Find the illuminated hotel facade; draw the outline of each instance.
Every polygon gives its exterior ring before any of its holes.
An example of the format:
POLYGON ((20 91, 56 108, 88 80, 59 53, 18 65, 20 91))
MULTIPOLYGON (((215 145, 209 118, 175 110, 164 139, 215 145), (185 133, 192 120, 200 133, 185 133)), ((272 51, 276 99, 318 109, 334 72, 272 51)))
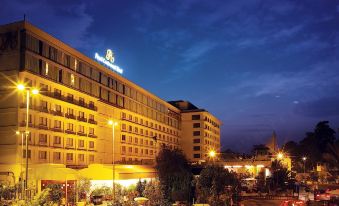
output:
MULTIPOLYGON (((192 156, 191 152, 186 152, 182 145, 183 139, 182 110, 163 100, 130 81, 98 62, 86 56, 25 21, 0 26, 0 70, 2 74, 0 78, 1 87, 0 118, 0 172, 12 174, 16 180, 23 174, 23 167, 26 155, 25 144, 26 118, 28 122, 28 149, 27 153, 30 169, 33 173, 45 165, 62 165, 66 168, 79 169, 87 168, 91 165, 112 165, 113 155, 115 164, 122 165, 152 165, 158 152, 162 145, 166 145, 171 148, 184 149, 185 154, 192 156), (14 86, 19 83, 24 84, 26 88, 38 88, 40 92, 36 95, 30 95, 29 114, 27 119, 27 102, 25 92, 17 91, 14 86), (118 124, 114 128, 106 122, 110 120, 118 124), (114 133, 114 155, 113 150, 113 131, 114 133), (18 136, 15 131, 20 131, 18 136)), ((154 170, 150 167, 145 166, 145 177, 154 176, 154 170)), ((215 146, 220 148, 220 132, 218 142, 215 146)), ((35 179, 44 179, 45 177, 35 179)))

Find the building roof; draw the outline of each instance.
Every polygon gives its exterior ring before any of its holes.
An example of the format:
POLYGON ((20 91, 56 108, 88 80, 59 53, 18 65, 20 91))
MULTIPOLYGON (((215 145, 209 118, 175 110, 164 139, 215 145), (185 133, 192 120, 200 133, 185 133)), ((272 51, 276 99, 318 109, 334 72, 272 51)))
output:
POLYGON ((178 100, 174 101, 169 101, 168 103, 174 106, 180 110, 184 113, 185 112, 202 112, 207 110, 200 108, 199 108, 190 102, 188 101, 181 100, 178 100))

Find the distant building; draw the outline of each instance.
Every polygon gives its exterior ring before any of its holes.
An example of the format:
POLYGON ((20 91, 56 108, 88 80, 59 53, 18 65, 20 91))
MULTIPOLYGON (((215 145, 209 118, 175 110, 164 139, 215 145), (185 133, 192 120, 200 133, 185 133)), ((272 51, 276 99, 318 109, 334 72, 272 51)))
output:
POLYGON ((211 158, 208 156, 209 152, 214 151, 219 154, 220 150, 220 131, 221 121, 204 109, 199 108, 187 101, 180 100, 178 101, 170 101, 169 103, 179 109, 181 114, 181 123, 182 127, 181 144, 183 150, 188 159, 193 162, 205 161, 211 158))

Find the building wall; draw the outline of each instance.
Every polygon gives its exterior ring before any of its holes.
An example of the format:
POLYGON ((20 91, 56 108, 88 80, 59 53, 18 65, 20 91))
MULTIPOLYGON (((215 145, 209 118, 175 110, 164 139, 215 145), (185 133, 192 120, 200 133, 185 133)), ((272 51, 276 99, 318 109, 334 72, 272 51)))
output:
POLYGON ((190 112, 182 112, 182 147, 187 157, 190 161, 196 162, 206 160, 208 160, 208 155, 209 151, 220 152, 220 121, 207 111, 199 111, 195 112, 194 111, 190 112))

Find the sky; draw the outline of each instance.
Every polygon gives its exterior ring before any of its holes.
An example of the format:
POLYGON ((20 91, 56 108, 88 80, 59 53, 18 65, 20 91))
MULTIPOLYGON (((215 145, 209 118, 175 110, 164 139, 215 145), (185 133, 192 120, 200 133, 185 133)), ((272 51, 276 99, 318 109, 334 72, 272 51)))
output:
POLYGON ((143 0, 82 1, 52 0, 0 0, 0 24, 22 20, 25 13, 28 21, 92 58, 95 52, 103 53, 109 48, 115 52, 115 63, 125 70, 123 76, 167 101, 174 100, 187 100, 199 107, 206 109, 222 121, 221 134, 222 150, 229 148, 238 151, 249 151, 253 144, 265 143, 275 130, 280 146, 290 140, 298 141, 305 136, 305 132, 313 130, 317 122, 324 120, 330 121, 330 126, 338 132, 339 124, 339 0, 307 0, 303 1, 277 0, 268 1, 262 0, 143 0))

